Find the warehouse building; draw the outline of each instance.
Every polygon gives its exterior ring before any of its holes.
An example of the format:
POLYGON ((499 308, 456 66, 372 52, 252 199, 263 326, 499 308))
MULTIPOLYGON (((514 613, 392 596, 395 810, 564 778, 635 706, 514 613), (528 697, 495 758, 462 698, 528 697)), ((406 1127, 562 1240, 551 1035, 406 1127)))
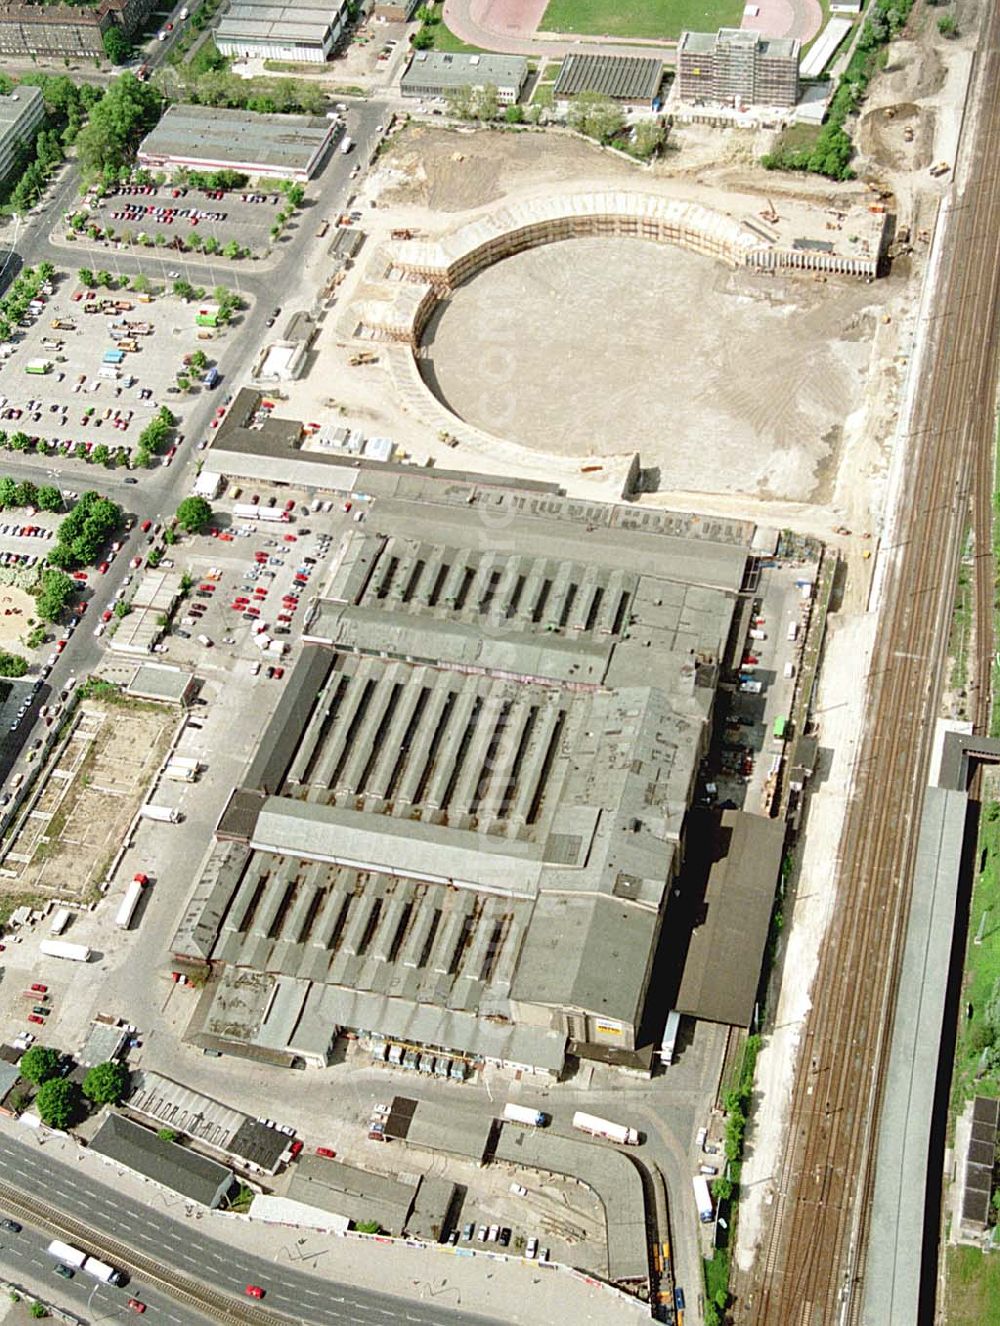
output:
POLYGON ((344 131, 340 122, 312 116, 255 113, 247 111, 177 104, 170 106, 159 122, 141 143, 138 154, 139 164, 147 168, 190 167, 200 169, 233 169, 255 176, 308 181, 317 170, 331 144, 344 131))
POLYGON ((709 739, 720 672, 734 662, 734 610, 744 578, 752 526, 566 499, 535 491, 436 483, 411 471, 390 495, 369 503, 365 525, 352 527, 305 623, 304 648, 252 763, 225 809, 171 950, 182 970, 211 964, 217 976, 199 1031, 206 1044, 326 1065, 339 1031, 355 1028, 386 1052, 388 1041, 438 1076, 451 1075, 452 1062, 497 1064, 558 1077, 570 1047, 579 1054, 634 1054, 672 886, 683 862, 687 814, 709 739), (483 547, 484 507, 503 519, 502 545, 483 547))
POLYGON ((18 85, 15 91, 8 95, 0 95, 0 182, 5 181, 19 163, 23 149, 33 141, 44 116, 44 105, 41 89, 30 85, 18 85))
POLYGON ((527 59, 517 56, 486 54, 456 54, 433 51, 416 51, 402 76, 400 88, 403 97, 420 98, 446 97, 450 93, 466 89, 479 90, 492 86, 496 89, 500 105, 511 105, 518 101, 528 76, 527 59))
POLYGON ((594 93, 628 106, 650 108, 658 101, 663 78, 663 63, 657 59, 621 56, 571 54, 563 62, 554 90, 554 97, 558 102, 581 94, 594 93))
POLYGON ((792 107, 798 100, 800 43, 797 39, 766 38, 751 30, 724 28, 715 33, 683 32, 677 50, 676 94, 680 101, 713 103, 736 106, 792 107))
POLYGON ((221 54, 241 59, 262 58, 297 62, 322 63, 327 60, 343 33, 349 0, 290 0, 286 3, 278 0, 232 0, 219 23, 216 33, 216 44, 221 54))

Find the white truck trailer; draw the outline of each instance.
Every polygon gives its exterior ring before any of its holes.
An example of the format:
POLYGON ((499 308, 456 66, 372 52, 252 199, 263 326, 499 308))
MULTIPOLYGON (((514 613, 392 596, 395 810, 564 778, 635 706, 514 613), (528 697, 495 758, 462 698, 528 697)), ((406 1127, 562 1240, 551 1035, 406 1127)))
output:
POLYGON ((81 1250, 60 1240, 54 1240, 48 1245, 47 1252, 65 1265, 78 1269, 82 1268, 87 1258, 87 1254, 81 1250))
POLYGON ((697 1208, 700 1220, 704 1223, 711 1222, 714 1218, 714 1209, 706 1178, 701 1175, 695 1175, 692 1180, 697 1208))
POLYGON ((680 1014, 675 1010, 671 1010, 668 1014, 659 1054, 661 1064, 667 1066, 672 1063, 676 1048, 676 1044, 680 1023, 680 1014))
POLYGON ((503 1116, 504 1121, 517 1123, 531 1127, 542 1127, 548 1122, 547 1114, 533 1108, 526 1107, 512 1103, 508 1103, 504 1105, 503 1116))
POLYGON ((140 813, 142 818, 161 822, 180 823, 180 812, 174 808, 160 806, 150 803, 141 806, 140 813))
POLYGON ((40 952, 45 955, 70 960, 82 962, 88 962, 91 956, 91 951, 86 945, 76 944, 61 940, 43 940, 39 946, 40 952))
POLYGON ((53 913, 50 924, 50 934, 53 936, 59 936, 66 930, 71 918, 71 913, 69 909, 64 907, 60 907, 53 913))
POLYGON ((137 879, 133 879, 126 891, 115 918, 116 926, 123 929, 129 929, 136 909, 143 893, 143 883, 137 879))
POLYGON ((633 1128, 618 1124, 584 1112, 578 1111, 573 1115, 572 1126, 593 1136, 624 1145, 639 1145, 639 1132, 633 1128))

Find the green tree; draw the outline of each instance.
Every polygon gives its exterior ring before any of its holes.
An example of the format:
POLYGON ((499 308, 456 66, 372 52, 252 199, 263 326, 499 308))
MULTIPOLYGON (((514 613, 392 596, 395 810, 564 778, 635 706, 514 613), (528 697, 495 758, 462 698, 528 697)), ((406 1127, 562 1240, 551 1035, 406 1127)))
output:
POLYGON ((197 349, 190 355, 190 366, 199 371, 204 371, 208 365, 208 360, 207 356, 203 350, 197 349))
POLYGON ((120 66, 126 64, 132 57, 132 47, 122 30, 117 25, 113 25, 103 35, 103 42, 105 53, 113 64, 120 66))
POLYGON ((105 444, 101 443, 94 447, 90 457, 95 464, 107 465, 111 457, 110 448, 105 444))
POLYGON ((47 1080, 40 1086, 35 1098, 35 1107, 43 1122, 48 1126, 59 1129, 68 1128, 77 1116, 79 1108, 79 1089, 76 1084, 65 1079, 57 1077, 47 1080))
POLYGON ((54 1049, 40 1045, 33 1045, 21 1058, 18 1069, 20 1076, 26 1080, 39 1085, 59 1076, 60 1054, 54 1049))
POLYGON ((29 1313, 32 1318, 39 1319, 49 1318, 49 1311, 41 1301, 35 1299, 32 1303, 29 1309, 29 1313))
POLYGON ((938 20, 937 25, 939 33, 946 38, 951 39, 957 37, 959 33, 957 21, 952 14, 944 14, 938 20))
MULTIPOLYGON (((43 621, 52 622, 59 618, 75 591, 75 582, 61 570, 48 568, 44 571, 36 595, 36 610, 43 621)), ((48 560, 52 560, 51 552, 48 560)))
POLYGON ((93 288, 95 284, 94 274, 92 270, 87 268, 81 268, 78 272, 78 278, 81 284, 88 288, 93 288))
POLYGON ((0 650, 0 676, 13 677, 20 677, 26 674, 29 666, 28 662, 23 656, 4 650, 0 650))
POLYGON ((0 509, 12 506, 16 504, 17 491, 17 484, 15 480, 7 475, 0 478, 0 509))
POLYGON ((60 490, 52 485, 43 485, 38 488, 36 496, 36 503, 39 509, 50 512, 62 510, 63 502, 60 490))
POLYGON ((178 1134, 173 1130, 164 1126, 158 1130, 157 1135, 158 1139, 167 1142, 172 1142, 176 1141, 178 1134))
POLYGON ((177 523, 188 532, 193 533, 203 528, 212 518, 212 508, 208 501, 201 497, 192 496, 182 500, 177 509, 176 516, 177 523))
POLYGON ((185 279, 180 279, 173 282, 172 291, 175 296, 184 300, 189 301, 195 297, 195 291, 193 285, 185 279))
POLYGON ((129 1086, 129 1074, 127 1069, 121 1062, 109 1061, 93 1066, 87 1073, 83 1082, 83 1095, 96 1104, 119 1104, 126 1094, 129 1086))
POLYGON ((620 107, 598 93, 582 93, 574 98, 570 103, 568 114, 568 122, 571 128, 602 143, 608 143, 621 132, 625 123, 624 115, 620 107))
POLYGON ((130 604, 123 600, 119 600, 115 603, 113 611, 115 616, 120 619, 128 615, 132 610, 130 604))
POLYGON ((523 108, 518 104, 509 105, 505 110, 504 115, 505 121, 509 124, 520 124, 524 122, 525 116, 523 108))
POLYGON ((434 35, 433 31, 426 27, 422 27, 411 37, 411 44, 412 48, 419 51, 429 49, 434 46, 434 35))

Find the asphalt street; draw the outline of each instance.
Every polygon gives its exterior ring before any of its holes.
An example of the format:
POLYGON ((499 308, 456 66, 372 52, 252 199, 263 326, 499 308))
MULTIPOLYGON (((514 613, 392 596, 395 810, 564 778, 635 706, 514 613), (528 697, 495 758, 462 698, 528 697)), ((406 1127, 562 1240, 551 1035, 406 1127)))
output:
POLYGON ((153 1258, 242 1298, 248 1283, 264 1287, 266 1306, 316 1326, 377 1326, 408 1322, 418 1326, 491 1326, 492 1319, 435 1304, 429 1305, 338 1284, 263 1261, 213 1239, 201 1237, 194 1218, 183 1228, 153 1207, 136 1203, 53 1158, 0 1137, 0 1176, 11 1185, 153 1258))

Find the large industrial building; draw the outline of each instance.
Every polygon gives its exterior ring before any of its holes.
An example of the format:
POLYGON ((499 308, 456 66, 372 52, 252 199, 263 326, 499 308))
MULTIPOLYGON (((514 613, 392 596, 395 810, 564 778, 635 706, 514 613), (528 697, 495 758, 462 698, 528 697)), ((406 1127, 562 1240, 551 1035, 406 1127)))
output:
POLYGON ((269 114, 177 104, 169 107, 161 119, 141 143, 138 153, 139 165, 152 169, 186 167, 200 169, 233 169, 255 176, 308 181, 318 168, 332 143, 344 132, 339 121, 303 115, 269 114))
MULTIPOLYGON (((304 648, 259 748, 221 817, 172 947, 174 968, 213 971, 199 1010, 196 1044, 278 1063, 326 1064, 341 1031, 357 1031, 375 1052, 431 1056, 438 1074, 488 1062, 558 1077, 569 1051, 624 1062, 635 1052, 660 941, 671 942, 669 899, 683 861, 687 816, 710 737, 718 682, 735 660, 752 526, 566 499, 554 493, 386 468, 385 492, 368 505, 365 524, 351 527, 305 624, 304 648)), ((745 959, 759 975, 761 952, 745 959)))
POLYGON ((517 102, 528 77, 528 63, 524 57, 507 55, 447 53, 434 51, 416 51, 401 78, 400 90, 403 97, 418 98, 445 97, 449 94, 463 90, 481 90, 487 87, 495 87, 499 104, 510 105, 517 102))
POLYGON ((593 54, 569 54, 563 62, 553 92, 554 99, 561 101, 583 94, 596 94, 629 106, 649 108, 658 100, 663 79, 663 64, 661 60, 650 58, 593 54))
POLYGON ((706 102, 738 107, 747 106, 791 107, 798 101, 800 41, 787 38, 766 38, 751 30, 722 28, 716 34, 684 31, 678 43, 676 69, 676 95, 683 102, 706 102))
POLYGON ((26 145, 32 142, 44 116, 44 104, 41 89, 30 85, 18 85, 15 91, 8 95, 0 95, 0 183, 6 180, 19 161, 21 152, 26 145))
POLYGON ((349 0, 232 0, 219 23, 216 33, 216 45, 223 55, 239 58, 261 58, 298 62, 321 63, 326 61, 343 33, 349 0))

